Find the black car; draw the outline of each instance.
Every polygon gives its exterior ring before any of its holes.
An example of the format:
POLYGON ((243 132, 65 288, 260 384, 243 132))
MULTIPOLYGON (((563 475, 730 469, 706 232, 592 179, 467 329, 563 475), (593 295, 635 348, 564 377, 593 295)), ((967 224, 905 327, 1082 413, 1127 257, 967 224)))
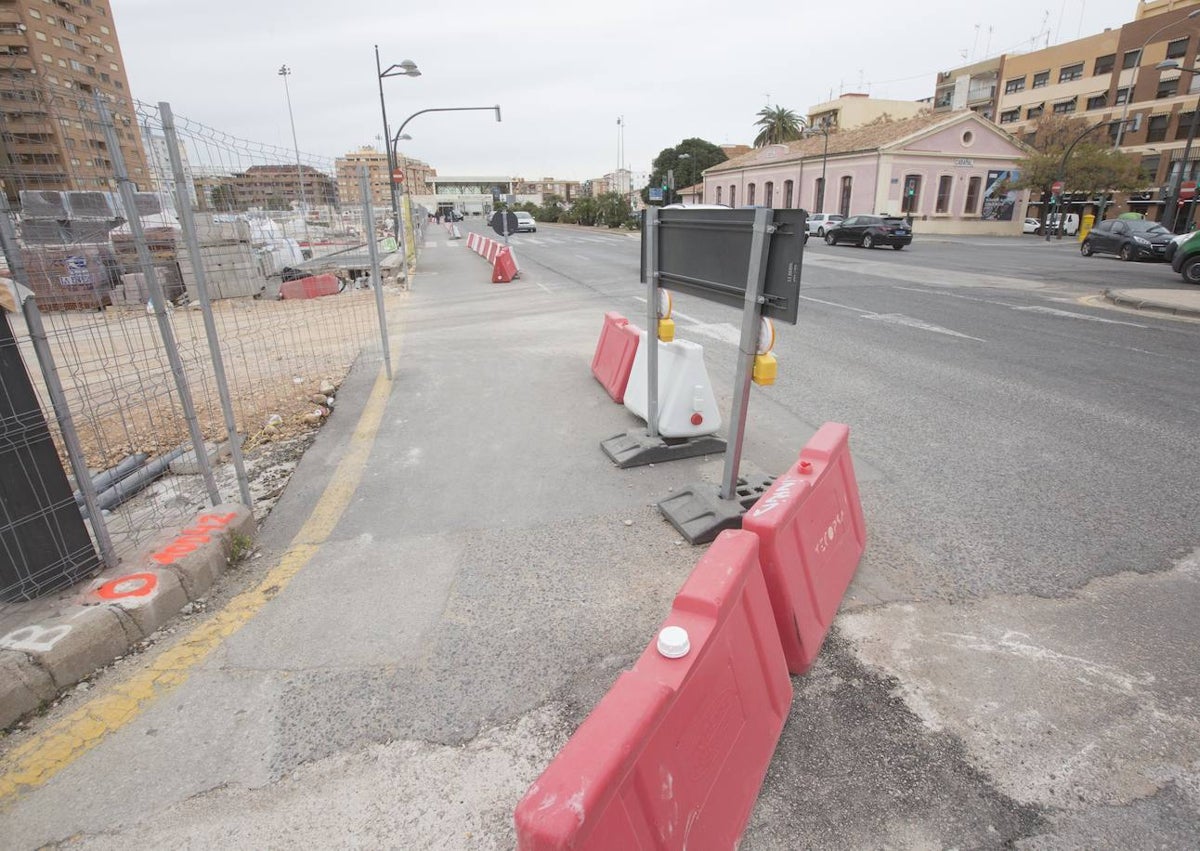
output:
POLYGON ((912 243, 912 231, 906 220, 898 217, 867 215, 849 217, 825 232, 825 242, 830 245, 835 245, 841 242, 848 242, 867 248, 872 248, 878 245, 889 245, 897 251, 912 243))
POLYGON ((1090 231, 1079 247, 1084 257, 1097 253, 1115 254, 1125 261, 1144 259, 1161 261, 1165 260, 1166 248, 1175 235, 1159 223, 1143 220, 1127 220, 1118 219, 1099 222, 1090 231))

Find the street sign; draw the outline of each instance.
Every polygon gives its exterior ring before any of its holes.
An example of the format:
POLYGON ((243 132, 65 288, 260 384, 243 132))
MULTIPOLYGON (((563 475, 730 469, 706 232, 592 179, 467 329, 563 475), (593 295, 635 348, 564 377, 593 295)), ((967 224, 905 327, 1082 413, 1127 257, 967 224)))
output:
POLYGON ((1197 182, 1192 180, 1182 182, 1179 193, 1179 198, 1182 200, 1190 200, 1196 195, 1197 182))
POLYGON ((397 168, 392 171, 392 178, 393 182, 398 183, 403 183, 405 178, 404 177, 404 170, 401 168, 397 168))
POLYGON ((663 201, 663 190, 659 187, 649 187, 648 192, 649 201, 663 201))
POLYGON ((1057 195, 1061 195, 1064 185, 1062 181, 1055 181, 1051 187, 1052 194, 1057 195))
POLYGON ((497 234, 506 237, 517 232, 517 220, 515 214, 511 212, 498 212, 492 215, 490 225, 497 234))

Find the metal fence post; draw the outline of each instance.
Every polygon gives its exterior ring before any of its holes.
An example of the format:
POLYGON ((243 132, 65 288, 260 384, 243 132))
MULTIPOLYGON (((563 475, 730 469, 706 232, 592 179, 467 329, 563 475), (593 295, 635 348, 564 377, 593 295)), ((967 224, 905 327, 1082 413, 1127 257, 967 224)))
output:
POLYGON ((192 265, 197 296, 200 303, 219 397, 242 502, 248 507, 254 507, 241 449, 241 436, 238 432, 210 299, 205 271, 185 174, 183 168, 173 116, 169 103, 159 102, 159 108, 170 164, 176 187, 176 205, 192 265))
MULTIPOLYGON (((118 561, 107 525, 98 506, 97 496, 70 408, 57 371, 57 367, 35 298, 31 297, 23 301, 22 310, 59 427, 75 480, 84 502, 103 564, 107 567, 116 567, 118 561)), ((13 280, 24 285, 29 282, 9 215, 10 207, 5 193, 0 192, 0 242, 13 280)))
POLYGON ((392 369, 385 311, 382 290, 382 276, 379 259, 378 240, 375 230, 375 221, 367 166, 360 166, 360 191, 362 196, 365 220, 365 230, 367 234, 375 300, 381 336, 382 350, 387 378, 392 379, 392 369))
POLYGON ((205 449, 204 441, 172 327, 166 312, 165 297, 150 255, 136 205, 133 184, 128 175, 121 148, 111 116, 98 91, 94 102, 112 161, 120 195, 145 281, 186 421, 196 457, 212 505, 220 504, 221 498, 205 449))

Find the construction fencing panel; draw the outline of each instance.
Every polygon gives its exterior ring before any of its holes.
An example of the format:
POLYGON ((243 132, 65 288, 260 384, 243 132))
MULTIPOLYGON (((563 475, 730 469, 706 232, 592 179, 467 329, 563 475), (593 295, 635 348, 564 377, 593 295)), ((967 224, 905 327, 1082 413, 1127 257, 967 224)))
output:
MULTIPOLYGON (((76 493, 69 499, 96 543, 97 562, 117 560, 216 501, 252 501, 259 517, 270 508, 310 434, 337 406, 336 391, 355 362, 380 362, 381 326, 373 285, 383 287, 383 307, 399 298, 397 259, 384 254, 384 269, 373 275, 368 251, 365 209, 339 203, 333 161, 238 138, 175 115, 172 124, 178 170, 174 170, 161 108, 134 102, 92 100, 41 82, 33 95, 24 90, 13 113, 15 94, 0 87, 3 141, 53 123, 91 137, 79 158, 45 154, 45 162, 12 158, 0 170, 10 210, 5 210, 7 275, 34 295, 6 316, 64 473, 76 493), (324 277, 320 297, 282 298, 285 282, 324 277), (194 251, 181 222, 183 201, 194 207, 194 251), (94 491, 99 503, 93 519, 83 491, 94 491), (67 192, 45 187, 67 184, 86 188, 67 192), (228 463, 234 448, 240 448, 243 464, 228 463), (208 446, 196 454, 197 436, 208 446)), ((0 550, 25 580, 16 594, 9 574, 0 571, 0 601, 44 593, 80 578, 45 570, 24 554, 0 550)), ((0 539, 20 521, 0 515, 0 539)), ((44 510, 45 523, 63 509, 60 492, 56 505, 44 510)), ((78 548, 78 539, 63 535, 63 549, 78 548)))

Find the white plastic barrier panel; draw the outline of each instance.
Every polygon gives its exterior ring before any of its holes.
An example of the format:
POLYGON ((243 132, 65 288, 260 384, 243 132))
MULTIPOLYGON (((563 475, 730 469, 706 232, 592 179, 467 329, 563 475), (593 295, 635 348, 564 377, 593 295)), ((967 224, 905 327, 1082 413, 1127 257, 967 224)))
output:
MULTIPOLYGON (((704 348, 696 343, 678 339, 670 343, 658 342, 659 394, 659 432, 663 437, 674 438, 690 437, 714 434, 721 426, 721 417, 703 359, 704 348)), ((624 396, 624 404, 628 410, 645 420, 648 406, 645 330, 639 333, 639 343, 624 396)))

